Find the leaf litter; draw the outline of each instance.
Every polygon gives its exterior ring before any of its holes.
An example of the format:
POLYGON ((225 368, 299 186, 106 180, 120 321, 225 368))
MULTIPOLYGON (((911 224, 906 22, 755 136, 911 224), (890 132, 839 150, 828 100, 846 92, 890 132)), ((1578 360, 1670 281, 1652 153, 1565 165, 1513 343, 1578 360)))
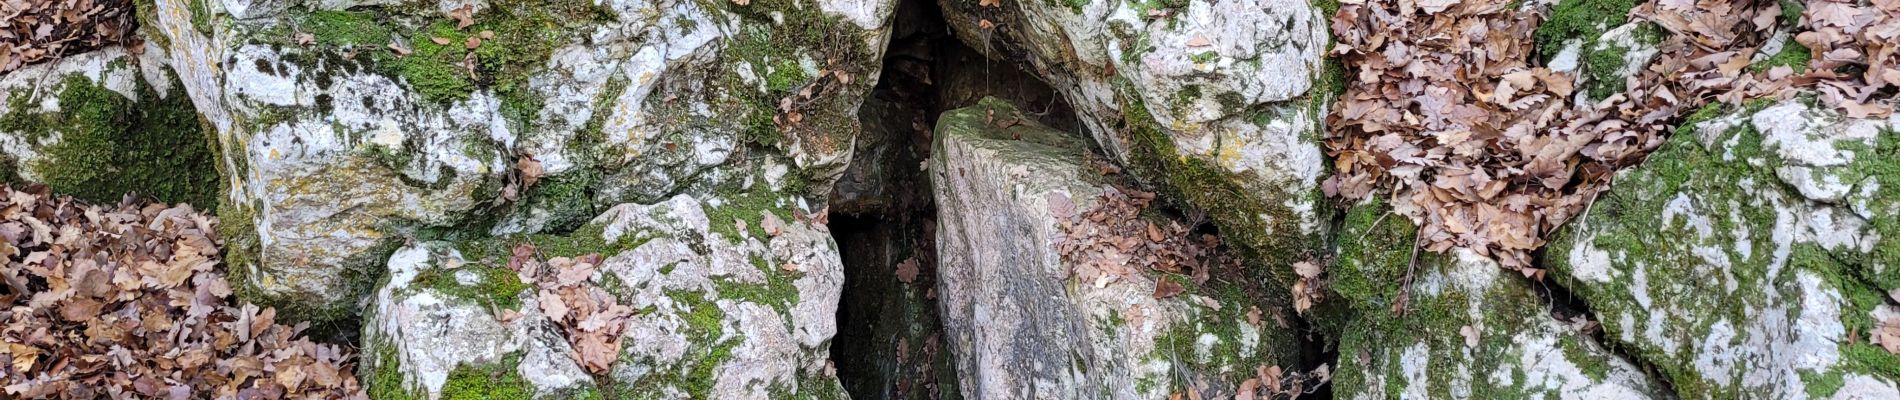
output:
POLYGON ((544 262, 538 258, 534 245, 524 243, 512 248, 508 267, 516 272, 521 281, 536 286, 536 299, 542 312, 560 327, 572 350, 570 356, 589 372, 598 375, 606 373, 619 356, 623 334, 629 321, 638 311, 620 301, 617 297, 593 282, 603 257, 598 254, 590 254, 578 257, 554 257, 544 262))
POLYGON ((363 389, 353 373, 355 358, 350 348, 314 342, 302 334, 308 324, 287 325, 276 322, 275 310, 234 302, 219 254, 218 220, 186 205, 172 206, 128 200, 112 207, 85 204, 67 197, 55 197, 41 184, 18 190, 0 186, 0 254, 6 257, 0 316, 0 389, 6 398, 114 398, 221 399, 254 398, 366 399, 363 389))
POLYGON ((125 45, 129 51, 141 51, 142 41, 136 36, 134 4, 132 0, 0 0, 0 75, 28 65, 56 60, 65 55, 76 54, 116 45, 125 45))
MULTIPOLYGON (((1331 22, 1338 44, 1331 52, 1349 66, 1347 91, 1330 112, 1325 143, 1338 171, 1321 185, 1327 196, 1347 203, 1375 195, 1390 196, 1394 211, 1420 226, 1417 246, 1439 253, 1453 247, 1469 248, 1529 277, 1541 279, 1544 272, 1531 264, 1531 252, 1545 244, 1545 238, 1580 213, 1610 184, 1615 172, 1641 163, 1691 111, 1715 102, 1733 107, 1754 99, 1788 99, 1809 92, 1822 104, 1854 119, 1892 116, 1900 70, 1900 0, 1817 0, 1807 2, 1793 26, 1776 26, 1785 19, 1781 1, 1669 0, 1640 4, 1628 13, 1632 21, 1653 24, 1664 32, 1655 57, 1626 80, 1626 90, 1589 102, 1576 95, 1578 72, 1559 72, 1533 63, 1531 36, 1543 15, 1502 0, 1366 2, 1345 1, 1331 22), (1765 50, 1777 34, 1790 34, 1803 49, 1781 42, 1782 51, 1812 51, 1807 65, 1782 65, 1751 72, 1749 66, 1770 56, 1765 50)), ((1891 352, 1900 353, 1900 313, 1890 313, 1870 335, 1891 352)), ((1471 326, 1462 333, 1470 346, 1481 332, 1471 326)))

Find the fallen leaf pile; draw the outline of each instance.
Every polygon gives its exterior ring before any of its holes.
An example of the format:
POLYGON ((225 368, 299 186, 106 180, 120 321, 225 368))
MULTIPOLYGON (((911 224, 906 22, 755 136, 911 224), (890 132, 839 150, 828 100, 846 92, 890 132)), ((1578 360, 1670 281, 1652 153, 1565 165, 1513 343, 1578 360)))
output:
POLYGON ((619 303, 616 297, 590 281, 602 259, 597 253, 575 258, 555 257, 544 262, 540 261, 533 245, 523 244, 513 248, 508 267, 516 272, 523 282, 537 285, 537 302, 542 312, 561 327, 573 350, 572 357, 592 374, 604 374, 618 357, 621 344, 621 333, 625 330, 627 322, 636 312, 633 308, 619 303))
POLYGON ((1852 1, 1817 0, 1809 2, 1801 25, 1811 30, 1796 35, 1796 41, 1812 50, 1814 57, 1810 62, 1808 72, 1799 78, 1800 83, 1814 85, 1823 104, 1841 110, 1849 117, 1859 118, 1887 116, 1893 112, 1892 88, 1900 84, 1900 0, 1872 0, 1868 6, 1852 1))
POLYGON ((1297 399, 1304 395, 1316 392, 1320 387, 1331 380, 1331 364, 1322 364, 1310 372, 1285 371, 1277 365, 1255 367, 1256 375, 1241 382, 1236 389, 1235 400, 1297 399))
POLYGON ((0 187, 0 254, 6 258, 0 316, 0 385, 5 389, 0 398, 166 398, 170 399, 299 398, 366 398, 352 372, 353 357, 348 349, 298 337, 304 327, 276 324, 274 310, 233 304, 219 258, 215 219, 186 206, 171 207, 127 201, 113 209, 80 203, 68 197, 52 197, 43 185, 19 191, 0 187))
POLYGON ((129 0, 0 0, 0 75, 30 64, 53 60, 62 56, 135 41, 135 20, 133 2, 129 0))
POLYGON ((1387 2, 1344 4, 1332 21, 1338 44, 1334 51, 1349 68, 1349 88, 1329 117, 1327 144, 1338 172, 1322 184, 1328 196, 1351 201, 1366 198, 1379 188, 1391 193, 1395 211, 1420 225, 1418 244, 1438 253, 1455 246, 1472 249, 1528 276, 1540 277, 1542 272, 1532 266, 1530 253, 1544 244, 1544 237, 1578 214, 1606 186, 1616 170, 1635 165, 1662 142, 1680 117, 1713 99, 1737 105, 1746 98, 1782 92, 1789 83, 1756 78, 1745 71, 1758 44, 1770 33, 1780 12, 1777 1, 1677 0, 1637 7, 1632 17, 1654 22, 1667 32, 1658 47, 1660 54, 1628 82, 1628 89, 1593 103, 1574 104, 1578 76, 1533 65, 1533 33, 1541 16, 1502 0, 1433 3, 1387 2))
MULTIPOLYGON (((1065 233, 1056 246, 1063 260, 1071 266, 1071 276, 1081 282, 1101 287, 1147 269, 1170 273, 1189 274, 1197 285, 1209 280, 1211 269, 1223 265, 1237 268, 1238 260, 1220 249, 1220 240, 1212 234, 1194 234, 1189 227, 1172 220, 1160 224, 1140 215, 1155 199, 1154 193, 1136 191, 1126 192, 1112 188, 1097 198, 1096 206, 1078 214, 1074 202, 1062 193, 1051 193, 1048 199, 1050 211, 1061 221, 1059 226, 1065 233)), ((1155 294, 1157 298, 1173 297, 1186 289, 1172 280, 1158 279, 1155 294)))

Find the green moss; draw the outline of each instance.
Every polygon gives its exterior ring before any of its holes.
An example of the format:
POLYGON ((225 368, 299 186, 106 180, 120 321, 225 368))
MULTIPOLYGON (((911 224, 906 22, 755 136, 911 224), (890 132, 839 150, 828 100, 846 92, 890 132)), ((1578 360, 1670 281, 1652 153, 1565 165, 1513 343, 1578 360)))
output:
MULTIPOLYGON (((1662 331, 1670 339, 1691 343, 1705 339, 1716 322, 1753 321, 1751 311, 1779 296, 1807 291, 1795 277, 1808 273, 1826 280, 1820 291, 1838 291, 1845 300, 1839 319, 1849 332, 1865 332, 1874 327, 1869 312, 1887 301, 1881 289, 1893 285, 1868 272, 1881 256, 1879 250, 1865 254, 1852 249, 1830 250, 1811 242, 1774 243, 1774 231, 1784 228, 1776 211, 1804 201, 1798 193, 1781 185, 1776 171, 1784 161, 1762 146, 1762 133, 1746 123, 1747 116, 1777 102, 1773 100, 1750 101, 1738 111, 1711 105, 1695 112, 1645 164, 1618 177, 1617 187, 1597 201, 1590 212, 1555 237, 1544 258, 1555 262, 1555 277, 1590 301, 1600 316, 1632 315, 1637 322, 1659 309, 1694 309, 1695 314, 1669 314, 1662 331), (1602 282, 1578 280, 1568 273, 1568 262, 1579 245, 1612 251, 1612 269, 1626 272, 1641 267, 1649 285, 1636 289, 1627 277, 1602 282), (1741 122, 1704 145, 1694 126, 1727 115, 1741 115, 1741 122), (1705 229, 1690 225, 1687 218, 1659 218, 1679 211, 1684 203, 1693 212, 1704 216, 1705 229), (1705 260, 1711 247, 1727 260, 1723 266, 1705 260), (1640 290, 1661 303, 1647 305, 1630 294, 1640 290), (1787 245, 1785 253, 1764 251, 1787 245), (1702 285, 1681 285, 1674 282, 1710 282, 1702 285)), ((1736 397, 1752 393, 1729 376, 1703 376, 1693 364, 1695 353, 1672 353, 1647 340, 1626 344, 1635 357, 1651 361, 1684 397, 1736 397)), ((1812 395, 1830 393, 1841 385, 1841 374, 1852 372, 1895 376, 1900 358, 1863 343, 1842 344, 1843 364, 1801 375, 1812 395)), ((1846 183, 1893 179, 1874 175, 1900 177, 1900 170, 1890 164, 1900 145, 1849 143, 1841 146, 1869 164, 1851 165, 1836 171, 1846 183)), ((1601 318, 1608 338, 1648 328, 1622 325, 1618 318, 1601 318)), ((1749 339, 1752 330, 1736 327, 1735 343, 1749 339)), ((1872 195, 1873 201, 1892 198, 1896 192, 1872 195)), ((1876 203, 1870 209, 1889 209, 1876 203)), ((1876 243, 1875 249, 1893 247, 1876 243)))
POLYGON ((5 115, 0 115, 0 130, 25 133, 26 142, 41 151, 41 157, 23 165, 56 192, 99 203, 116 204, 126 193, 137 193, 166 203, 189 203, 201 209, 216 209, 219 182, 214 155, 206 144, 208 133, 201 126, 195 109, 181 92, 174 90, 170 98, 162 98, 147 84, 137 79, 138 102, 101 86, 80 75, 70 75, 55 86, 60 111, 47 113, 29 113, 30 103, 46 96, 32 96, 16 91, 5 115))
POLYGON ((202 33, 211 33, 212 29, 210 19, 213 15, 205 4, 205 0, 190 0, 187 4, 187 9, 193 26, 202 33))
MULTIPOLYGON (((633 382, 618 382, 614 388, 608 389, 622 399, 657 399, 666 394, 661 389, 670 387, 682 390, 691 398, 708 398, 717 379, 716 367, 731 357, 731 351, 743 341, 743 332, 726 332, 720 323, 727 317, 724 312, 702 292, 669 290, 666 295, 687 312, 683 316, 686 326, 684 331, 689 343, 696 344, 674 368, 663 368, 652 372, 633 382)), ((630 360, 624 359, 619 362, 646 362, 643 360, 630 360)))
MULTIPOLYGON (((1278 260, 1262 269, 1275 287, 1288 287, 1293 280, 1290 260, 1302 258, 1321 249, 1317 235, 1303 235, 1299 215, 1285 205, 1294 202, 1322 203, 1318 193, 1291 193, 1275 188, 1249 188, 1241 185, 1247 178, 1234 175, 1205 160, 1184 156, 1178 153, 1170 136, 1151 116, 1148 108, 1125 78, 1116 77, 1115 86, 1125 120, 1124 128, 1130 133, 1130 164, 1135 176, 1150 177, 1166 199, 1181 207, 1206 211, 1220 229, 1226 243, 1233 245, 1244 259, 1263 263, 1278 260)), ((1326 219, 1327 207, 1315 207, 1320 219, 1326 219)), ((1275 304, 1291 304, 1282 298, 1275 304)))
POLYGON ((521 282, 514 272, 501 265, 466 264, 456 269, 431 268, 420 272, 414 279, 411 289, 429 289, 456 299, 474 301, 486 307, 496 307, 503 309, 519 310, 521 306, 520 299, 521 294, 529 289, 528 285, 521 282), (463 285, 456 276, 465 271, 471 273, 480 280, 472 285, 463 285))
POLYGON ((1089 0, 1061 0, 1062 4, 1068 7, 1073 13, 1080 14, 1082 13, 1084 7, 1089 4, 1089 0))
POLYGON ((706 209, 711 231, 736 243, 743 243, 746 237, 762 239, 769 238, 762 225, 766 211, 772 213, 782 222, 794 221, 789 211, 789 198, 757 185, 750 189, 742 187, 739 182, 731 182, 715 191, 718 197, 724 201, 718 206, 706 209), (737 221, 743 220, 748 231, 743 234, 739 231, 737 221))
POLYGON ((477 400, 526 399, 531 398, 535 388, 519 374, 516 367, 519 363, 521 357, 518 353, 507 356, 503 361, 494 364, 481 366, 459 365, 451 371, 439 397, 446 400, 477 400))
POLYGON ((1627 84, 1626 80, 1619 76, 1619 72, 1625 65, 1625 57, 1629 49, 1615 46, 1611 46, 1607 48, 1590 51, 1584 57, 1585 71, 1590 78, 1584 87, 1591 99, 1603 99, 1623 91, 1627 84))
POLYGON ((1212 62, 1218 59, 1219 55, 1217 52, 1211 51, 1205 51, 1189 55, 1191 62, 1199 64, 1212 62))
POLYGON ((1416 228, 1407 217, 1393 213, 1381 198, 1376 197, 1349 209, 1335 239, 1335 263, 1327 268, 1327 287, 1340 301, 1323 301, 1315 310, 1313 322, 1331 336, 1337 337, 1348 325, 1361 318, 1382 318, 1398 298, 1403 286, 1396 283, 1402 282, 1416 252, 1414 248, 1416 228))
POLYGON ((740 17, 737 33, 718 58, 731 61, 713 74, 727 86, 736 88, 755 87, 757 83, 744 81, 741 69, 750 68, 750 74, 763 78, 766 91, 736 90, 723 94, 732 97, 718 99, 740 109, 734 118, 744 121, 742 136, 747 142, 773 148, 784 146, 786 133, 807 136, 808 150, 825 151, 821 146, 848 146, 858 127, 855 115, 810 111, 814 109, 847 109, 859 101, 851 96, 816 96, 810 100, 793 103, 793 110, 779 110, 781 99, 794 96, 807 89, 819 94, 847 85, 829 76, 816 76, 805 65, 844 73, 856 78, 849 86, 864 85, 879 65, 874 55, 880 50, 866 48, 867 39, 879 33, 862 29, 811 4, 800 4, 803 0, 754 0, 745 5, 718 3, 740 17), (801 121, 783 125, 773 122, 778 113, 800 111, 801 121))
POLYGON ((295 19, 303 32, 310 34, 317 44, 327 46, 354 46, 372 50, 379 50, 391 42, 393 35, 388 22, 378 20, 375 13, 364 11, 319 10, 300 15, 295 19))
POLYGON ((1813 57, 1812 50, 1801 44, 1792 40, 1786 40, 1780 52, 1768 58, 1752 63, 1746 68, 1749 73, 1763 73, 1776 67, 1785 66, 1789 67, 1797 74, 1806 72, 1810 61, 1813 57))
POLYGON ((1581 337, 1565 337, 1557 341, 1563 352, 1565 359, 1578 365, 1584 375, 1593 380, 1602 380, 1606 378, 1609 369, 1608 360, 1600 354, 1592 353, 1585 348, 1581 337))
POLYGON ((392 346, 386 343, 373 343, 365 349, 376 352, 375 362, 367 362, 360 364, 357 373, 365 385, 365 390, 370 398, 382 400, 406 400, 427 399, 426 394, 419 394, 420 390, 414 390, 409 387, 402 372, 400 359, 392 346))
POLYGON ((766 279, 766 283, 740 283, 725 279, 714 279, 714 286, 721 298, 739 300, 770 306, 783 316, 790 318, 792 306, 796 305, 800 299, 797 287, 793 285, 796 272, 782 271, 771 267, 765 259, 755 256, 751 260, 751 264, 762 272, 766 279))
MULTIPOLYGON (((446 102, 466 99, 477 89, 492 89, 502 99, 504 117, 517 121, 530 120, 543 106, 543 100, 526 88, 528 78, 540 71, 555 48, 574 41, 586 33, 584 28, 613 19, 611 11, 584 1, 566 0, 539 2, 513 0, 496 2, 473 17, 474 25, 457 30, 455 21, 438 12, 385 8, 312 11, 297 14, 298 29, 312 35, 319 50, 365 57, 376 70, 399 76, 428 101, 446 102), (465 42, 485 31, 493 34, 473 50, 466 49, 465 42), (413 28, 402 23, 412 13, 429 18, 421 26, 413 28), (404 44, 412 53, 406 56, 398 56, 384 47, 393 43, 404 44), (473 53, 474 71, 470 71, 466 62, 473 53), (446 39, 446 44, 436 44, 434 38, 446 39)), ((274 41, 287 40, 288 35, 267 35, 274 41)))
POLYGON ((1539 25, 1534 34, 1536 42, 1537 53, 1543 61, 1548 61, 1563 49, 1565 42, 1572 39, 1580 39, 1585 49, 1593 48, 1601 34, 1608 29, 1624 23, 1627 19, 1627 13, 1637 5, 1637 0, 1562 0, 1552 10, 1548 20, 1539 25))
POLYGON ((137 20, 139 33, 145 38, 152 41, 163 51, 169 52, 171 48, 170 38, 163 31, 158 23, 158 17, 155 0, 133 0, 135 16, 137 20))
MULTIPOLYGON (((536 388, 517 371, 522 357, 521 353, 513 353, 493 362, 474 365, 460 364, 450 371, 438 398, 446 400, 524 400, 534 398, 536 388)), ((368 397, 381 400, 418 400, 431 398, 422 387, 409 384, 402 372, 400 359, 391 345, 385 343, 370 347, 378 352, 375 363, 363 363, 358 375, 365 377, 368 397)), ((598 398, 593 387, 584 387, 552 395, 561 398, 598 398)))

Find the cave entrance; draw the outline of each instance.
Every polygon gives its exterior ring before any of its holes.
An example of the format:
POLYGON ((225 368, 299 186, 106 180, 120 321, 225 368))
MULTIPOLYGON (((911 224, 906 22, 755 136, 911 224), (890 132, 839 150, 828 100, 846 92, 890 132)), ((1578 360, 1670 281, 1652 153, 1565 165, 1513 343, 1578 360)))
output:
POLYGON ((935 277, 935 235, 936 211, 930 180, 923 167, 930 154, 933 128, 941 112, 970 105, 987 96, 1007 99, 1037 113, 1043 125, 1079 133, 1079 121, 1064 100, 1047 85, 1009 61, 990 60, 952 36, 934 0, 900 0, 879 83, 859 110, 862 126, 851 164, 832 190, 829 226, 839 247, 845 269, 845 284, 837 316, 839 330, 831 345, 831 359, 846 390, 856 399, 960 399, 956 369, 941 334, 935 277))

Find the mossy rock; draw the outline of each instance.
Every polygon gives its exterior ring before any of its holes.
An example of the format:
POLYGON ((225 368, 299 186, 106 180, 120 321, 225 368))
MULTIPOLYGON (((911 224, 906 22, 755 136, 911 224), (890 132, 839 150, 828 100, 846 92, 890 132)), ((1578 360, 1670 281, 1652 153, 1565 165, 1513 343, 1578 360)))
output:
POLYGON ((207 211, 218 207, 218 175, 209 143, 210 137, 174 74, 165 65, 138 65, 161 62, 156 59, 139 59, 115 48, 80 55, 10 73, 0 81, 0 91, 5 91, 4 108, 0 108, 0 131, 11 144, 6 158, 12 169, 5 178, 13 183, 42 182, 56 192, 99 203, 116 203, 130 193, 168 203, 186 203, 207 211))
POLYGON ((1698 113, 1642 165, 1619 174, 1614 187, 1552 241, 1545 257, 1554 269, 1552 276, 1587 300, 1611 340, 1654 367, 1688 398, 1774 397, 1826 397, 1841 393, 1900 395, 1900 358, 1862 340, 1891 305, 1885 293, 1900 286, 1895 270, 1897 204, 1895 154, 1900 142, 1889 121, 1845 119, 1802 98, 1783 101, 1761 100, 1735 111, 1712 105, 1698 113))
POLYGON ((1457 249, 1445 254, 1414 249, 1416 228, 1407 218, 1393 214, 1382 202, 1374 200, 1354 206, 1341 232, 1338 259, 1325 276, 1339 298, 1318 312, 1321 328, 1336 332, 1340 360, 1333 383, 1334 392, 1352 398, 1666 398, 1673 395, 1636 365, 1598 343, 1582 326, 1558 319, 1547 310, 1547 302, 1534 292, 1534 282, 1468 250, 1457 249), (1409 285, 1404 284, 1407 273, 1416 274, 1409 285))

